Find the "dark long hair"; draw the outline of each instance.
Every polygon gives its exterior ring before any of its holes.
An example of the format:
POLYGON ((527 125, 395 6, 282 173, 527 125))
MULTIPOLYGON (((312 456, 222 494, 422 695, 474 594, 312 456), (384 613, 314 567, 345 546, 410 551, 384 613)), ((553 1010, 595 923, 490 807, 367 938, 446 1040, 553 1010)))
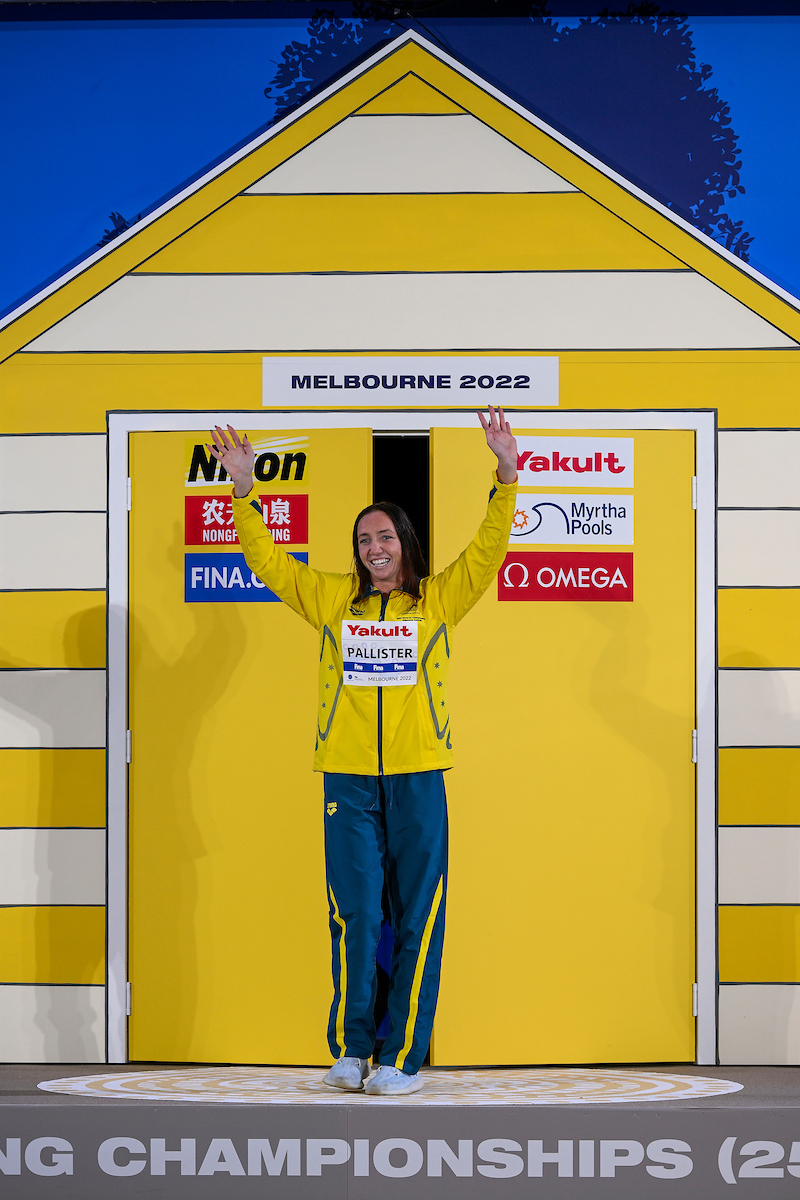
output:
POLYGON ((370 594, 373 587, 370 574, 360 558, 358 544, 358 527, 362 518, 373 512, 382 512, 390 518, 400 541, 402 554, 403 590, 416 599, 419 599, 419 581, 428 573, 414 527, 405 511, 394 503, 381 501, 364 508, 357 516, 354 523, 352 539, 353 543, 354 571, 360 583, 356 602, 363 600, 370 594))

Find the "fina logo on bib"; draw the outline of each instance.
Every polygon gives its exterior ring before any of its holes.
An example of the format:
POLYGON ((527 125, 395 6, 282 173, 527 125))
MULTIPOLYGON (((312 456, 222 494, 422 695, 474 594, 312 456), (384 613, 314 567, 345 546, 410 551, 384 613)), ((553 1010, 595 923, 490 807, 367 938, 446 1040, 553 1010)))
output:
POLYGON ((549 545, 587 544, 632 545, 634 541, 633 496, 597 495, 552 493, 546 494, 532 494, 520 493, 517 497, 509 541, 515 543, 549 545))
POLYGON ((344 621, 342 625, 341 640, 343 660, 343 677, 345 684, 359 686, 413 685, 417 683, 418 627, 414 620, 407 623, 383 621, 359 623, 344 621))

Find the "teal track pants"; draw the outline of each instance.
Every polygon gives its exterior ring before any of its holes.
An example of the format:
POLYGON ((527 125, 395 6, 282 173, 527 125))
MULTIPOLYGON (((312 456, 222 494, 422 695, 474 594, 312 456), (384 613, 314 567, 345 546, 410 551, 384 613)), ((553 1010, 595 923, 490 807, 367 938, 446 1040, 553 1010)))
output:
POLYGON ((399 775, 377 776, 325 774, 325 851, 333 958, 334 995, 328 1027, 328 1041, 333 1056, 372 1057, 375 1041, 376 951, 380 935, 384 889, 388 899, 394 942, 388 1002, 390 1030, 381 1050, 380 1064, 395 1066, 411 1075, 419 1071, 429 1046, 438 993, 444 929, 447 870, 447 810, 442 770, 399 775))

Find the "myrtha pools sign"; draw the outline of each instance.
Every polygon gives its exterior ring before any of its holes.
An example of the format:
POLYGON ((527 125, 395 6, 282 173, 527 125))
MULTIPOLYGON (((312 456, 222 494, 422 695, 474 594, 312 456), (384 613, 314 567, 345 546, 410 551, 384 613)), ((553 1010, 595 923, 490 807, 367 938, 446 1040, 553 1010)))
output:
POLYGON ((518 494, 510 537, 510 543, 557 544, 633 545, 633 496, 548 493, 544 494, 518 494))

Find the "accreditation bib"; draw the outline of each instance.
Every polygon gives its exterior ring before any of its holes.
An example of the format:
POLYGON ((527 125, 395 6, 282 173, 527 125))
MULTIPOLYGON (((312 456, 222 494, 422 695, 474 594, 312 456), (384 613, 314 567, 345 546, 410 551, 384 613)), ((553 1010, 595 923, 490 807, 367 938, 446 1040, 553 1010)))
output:
POLYGON ((345 685, 364 686, 412 685, 417 683, 418 627, 416 622, 390 621, 364 622, 345 621, 342 625, 341 641, 343 660, 343 677, 345 685))

